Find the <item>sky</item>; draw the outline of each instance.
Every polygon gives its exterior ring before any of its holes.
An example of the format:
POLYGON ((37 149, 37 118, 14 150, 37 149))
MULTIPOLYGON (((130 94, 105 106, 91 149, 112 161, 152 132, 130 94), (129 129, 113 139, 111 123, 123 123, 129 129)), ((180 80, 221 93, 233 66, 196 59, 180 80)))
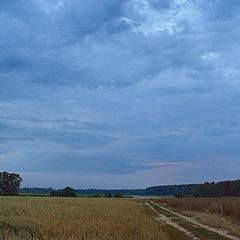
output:
POLYGON ((23 186, 48 187, 60 188, 68 185, 78 188, 139 188, 157 185, 204 182, 240 178, 240 48, 240 0, 234 0, 7 0, 0 0, 0 170, 20 173, 24 180, 23 186))

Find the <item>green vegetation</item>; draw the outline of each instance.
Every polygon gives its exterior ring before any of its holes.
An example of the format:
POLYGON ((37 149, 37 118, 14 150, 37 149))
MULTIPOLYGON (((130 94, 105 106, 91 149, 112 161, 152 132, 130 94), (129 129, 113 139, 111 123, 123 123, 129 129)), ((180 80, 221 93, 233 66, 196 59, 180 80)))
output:
MULTIPOLYGON (((78 196, 84 196, 89 197, 87 196, 96 197, 104 197, 102 196, 109 197, 110 195, 113 197, 117 194, 121 194, 125 196, 139 195, 142 196, 147 195, 146 190, 147 189, 122 189, 118 190, 96 189, 76 189, 75 192, 76 192, 78 196)), ((28 194, 32 195, 39 194, 49 195, 51 191, 55 191, 54 190, 53 188, 38 188, 34 187, 32 188, 21 188, 19 192, 22 194, 28 194)))
MULTIPOLYGON (((120 194, 124 196, 134 196, 132 195, 141 196, 164 196, 187 197, 218 197, 231 196, 235 197, 240 196, 240 180, 236 180, 234 181, 226 181, 215 183, 216 182, 209 183, 207 182, 203 184, 189 184, 175 185, 157 186, 151 187, 144 189, 122 189, 118 190, 94 189, 76 189, 75 191, 78 196, 104 197, 112 197, 116 196, 120 194)), ((57 191, 52 188, 22 188, 19 193, 33 195, 37 194, 46 195, 53 191, 57 191)))
POLYGON ((235 197, 240 197, 240 180, 236 180, 234 181, 225 181, 216 183, 214 182, 211 183, 207 182, 203 184, 200 185, 198 190, 195 192, 193 194, 198 197, 230 197, 228 196, 235 197))
POLYGON ((183 184, 181 185, 174 185, 158 186, 150 187, 146 189, 146 195, 159 196, 174 196, 181 193, 188 194, 189 194, 196 191, 198 189, 199 185, 200 184, 183 184))
POLYGON ((195 184, 179 185, 159 186, 147 188, 146 191, 148 195, 163 196, 187 197, 240 197, 240 180, 237 180, 233 181, 225 181, 214 183, 216 182, 210 182, 212 183, 207 182, 202 184, 195 184))
POLYGON ((77 197, 77 195, 74 189, 70 187, 67 187, 61 190, 53 190, 50 192, 50 196, 55 197, 77 197))
POLYGON ((19 174, 13 173, 4 172, 0 172, 0 195, 9 196, 13 196, 18 194, 18 192, 20 185, 22 181, 22 179, 19 174))

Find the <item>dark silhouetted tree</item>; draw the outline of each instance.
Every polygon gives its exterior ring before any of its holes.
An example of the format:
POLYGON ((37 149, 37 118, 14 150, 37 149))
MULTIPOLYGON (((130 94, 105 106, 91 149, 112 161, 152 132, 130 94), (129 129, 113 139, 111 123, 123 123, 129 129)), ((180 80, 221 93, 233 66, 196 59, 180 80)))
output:
POLYGON ((50 196, 53 197, 62 197, 62 191, 60 190, 53 190, 51 191, 50 192, 50 196))
POLYGON ((13 173, 4 172, 0 172, 0 194, 9 196, 13 196, 18 194, 18 190, 19 190, 22 179, 19 174, 13 173))
POLYGON ((74 189, 70 187, 67 187, 61 190, 53 190, 50 192, 50 196, 53 197, 77 197, 76 193, 74 189))
POLYGON ((104 197, 108 198, 112 198, 112 194, 108 193, 106 193, 105 192, 104 197))
POLYGON ((123 194, 121 193, 117 193, 113 196, 116 198, 123 198, 123 194))
POLYGON ((62 196, 65 197, 76 197, 77 196, 74 189, 70 187, 67 187, 63 189, 62 192, 62 196))

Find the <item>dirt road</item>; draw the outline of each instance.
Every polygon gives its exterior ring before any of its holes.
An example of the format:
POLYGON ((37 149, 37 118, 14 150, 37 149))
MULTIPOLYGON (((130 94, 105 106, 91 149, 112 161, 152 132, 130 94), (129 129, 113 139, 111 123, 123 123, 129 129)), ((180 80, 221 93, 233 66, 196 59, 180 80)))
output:
POLYGON ((187 239, 200 240, 240 240, 240 238, 233 236, 229 234, 225 231, 221 229, 216 229, 216 228, 205 225, 197 221, 191 217, 189 217, 175 211, 169 209, 165 206, 160 205, 155 203, 151 201, 146 201, 145 204, 149 206, 151 209, 157 213, 157 220, 165 223, 172 226, 173 227, 178 231, 184 232, 186 234, 187 238, 187 239))

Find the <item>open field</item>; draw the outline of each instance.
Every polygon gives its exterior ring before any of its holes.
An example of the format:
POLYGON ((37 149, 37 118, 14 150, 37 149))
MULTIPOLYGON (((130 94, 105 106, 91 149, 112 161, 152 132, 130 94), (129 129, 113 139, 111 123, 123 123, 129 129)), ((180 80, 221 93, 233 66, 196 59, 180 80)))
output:
POLYGON ((126 199, 106 199, 76 198, 72 199, 38 197, 0 197, 0 239, 3 240, 48 240, 52 239, 63 240, 74 240, 78 239, 83 240, 155 240, 165 240, 166 238, 162 232, 159 225, 152 216, 147 214, 143 206, 134 200, 126 199))
POLYGON ((168 207, 177 208, 175 209, 194 211, 209 213, 217 214, 225 216, 231 217, 237 221, 240 222, 240 198, 233 198, 227 197, 229 198, 162 198, 156 201, 163 204, 166 204, 168 207))
MULTIPOLYGON (((214 214, 206 211, 206 209, 201 208, 197 211, 190 210, 184 210, 188 207, 180 208, 182 202, 189 201, 200 203, 195 199, 168 199, 164 198, 156 200, 144 199, 75 198, 25 197, 0 197, 0 240, 79 240, 170 240, 230 240, 240 240, 240 226, 238 221, 224 215, 214 214), (175 209, 174 205, 168 206, 168 202, 181 204, 175 209)), ((222 200, 225 204, 232 199, 205 199, 205 201, 213 201, 219 204, 222 200)), ((238 202, 236 198, 234 203, 238 202)))

